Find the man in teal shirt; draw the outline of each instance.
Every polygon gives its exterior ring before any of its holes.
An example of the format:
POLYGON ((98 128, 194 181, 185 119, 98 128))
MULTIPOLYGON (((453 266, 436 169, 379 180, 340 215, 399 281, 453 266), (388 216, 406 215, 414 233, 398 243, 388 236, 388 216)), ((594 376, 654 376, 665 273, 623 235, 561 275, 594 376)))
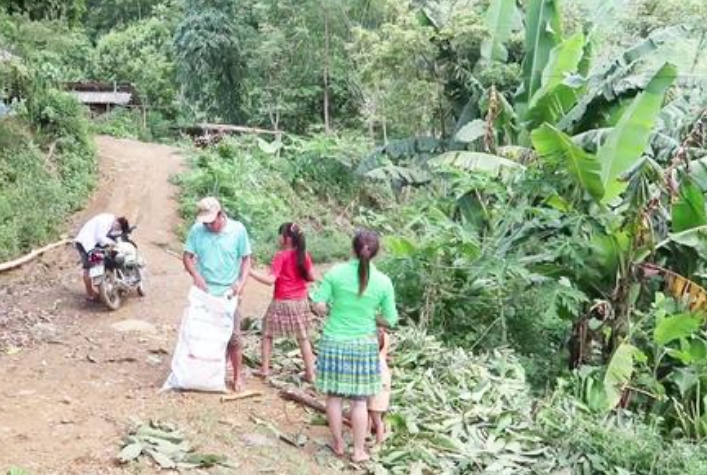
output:
MULTIPOLYGON (((206 197, 199 202, 196 222, 189 231, 183 257, 183 261, 185 268, 192 278, 195 286, 217 297, 232 296, 240 297, 245 286, 251 265, 251 249, 247 232, 242 223, 228 218, 217 199, 212 197, 206 197)), ((242 353, 239 337, 239 328, 240 322, 235 311, 233 335, 228 347, 228 355, 234 367, 234 391, 240 391, 243 386, 242 363, 242 353)))

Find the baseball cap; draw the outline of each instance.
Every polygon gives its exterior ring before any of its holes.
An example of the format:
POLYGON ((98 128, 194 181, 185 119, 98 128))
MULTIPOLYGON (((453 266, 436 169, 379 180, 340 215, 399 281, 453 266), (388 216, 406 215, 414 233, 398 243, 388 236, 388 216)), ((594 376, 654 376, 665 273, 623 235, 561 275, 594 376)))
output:
POLYGON ((210 223, 214 221, 218 215, 221 210, 221 206, 219 202, 216 198, 212 197, 205 197, 199 201, 197 208, 197 212, 196 221, 200 223, 210 223))

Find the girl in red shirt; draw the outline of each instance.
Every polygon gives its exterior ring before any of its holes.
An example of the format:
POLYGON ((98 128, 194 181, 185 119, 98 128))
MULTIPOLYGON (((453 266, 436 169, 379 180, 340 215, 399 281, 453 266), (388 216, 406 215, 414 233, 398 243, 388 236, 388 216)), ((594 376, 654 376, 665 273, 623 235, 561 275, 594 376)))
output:
POLYGON ((308 284, 314 280, 312 259, 306 249, 305 237, 300 227, 294 223, 284 223, 278 229, 280 250, 273 258, 269 276, 253 270, 249 271, 251 276, 265 285, 274 285, 273 299, 263 319, 262 358, 260 376, 265 377, 269 376, 273 337, 295 337, 298 341, 305 367, 305 381, 314 382, 314 356, 309 336, 313 320, 308 297, 308 284))

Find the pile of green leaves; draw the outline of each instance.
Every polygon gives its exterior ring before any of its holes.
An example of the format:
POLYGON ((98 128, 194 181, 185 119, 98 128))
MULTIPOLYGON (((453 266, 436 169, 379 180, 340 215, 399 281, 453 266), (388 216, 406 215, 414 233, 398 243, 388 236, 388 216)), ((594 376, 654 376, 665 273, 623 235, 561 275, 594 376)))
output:
POLYGON ((121 450, 117 458, 120 463, 128 463, 136 460, 142 456, 149 457, 162 469, 175 469, 179 470, 195 468, 206 468, 218 465, 226 467, 232 467, 225 456, 209 454, 196 453, 181 431, 174 424, 152 421, 148 424, 140 424, 126 436, 121 450))
POLYGON ((497 473, 510 474, 535 473, 548 465, 549 450, 532 429, 532 402, 523 368, 511 352, 501 350, 478 356, 458 348, 454 349, 446 347, 437 339, 415 328, 404 328, 395 335, 393 374, 393 393, 391 413, 388 420, 392 427, 392 434, 376 458, 380 473, 497 473))
POLYGON ((665 440, 656 422, 643 420, 639 415, 625 410, 614 413, 597 413, 579 401, 566 380, 554 392, 541 398, 534 397, 525 379, 525 370, 513 352, 504 350, 478 354, 446 346, 438 339, 417 328, 405 327, 394 333, 393 361, 392 404, 387 420, 392 430, 382 449, 375 457, 371 472, 377 474, 528 474, 697 475, 707 471, 707 451, 699 445, 680 440, 665 440))

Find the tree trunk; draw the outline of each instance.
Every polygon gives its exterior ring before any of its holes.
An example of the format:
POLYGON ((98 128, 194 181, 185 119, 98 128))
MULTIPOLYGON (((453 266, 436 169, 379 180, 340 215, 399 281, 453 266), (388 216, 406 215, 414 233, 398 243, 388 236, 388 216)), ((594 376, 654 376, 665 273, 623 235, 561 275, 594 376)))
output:
POLYGON ((329 20, 329 15, 328 6, 325 1, 323 7, 324 31, 324 50, 323 73, 323 107, 324 129, 326 134, 330 133, 329 91, 330 55, 330 43, 329 20))

